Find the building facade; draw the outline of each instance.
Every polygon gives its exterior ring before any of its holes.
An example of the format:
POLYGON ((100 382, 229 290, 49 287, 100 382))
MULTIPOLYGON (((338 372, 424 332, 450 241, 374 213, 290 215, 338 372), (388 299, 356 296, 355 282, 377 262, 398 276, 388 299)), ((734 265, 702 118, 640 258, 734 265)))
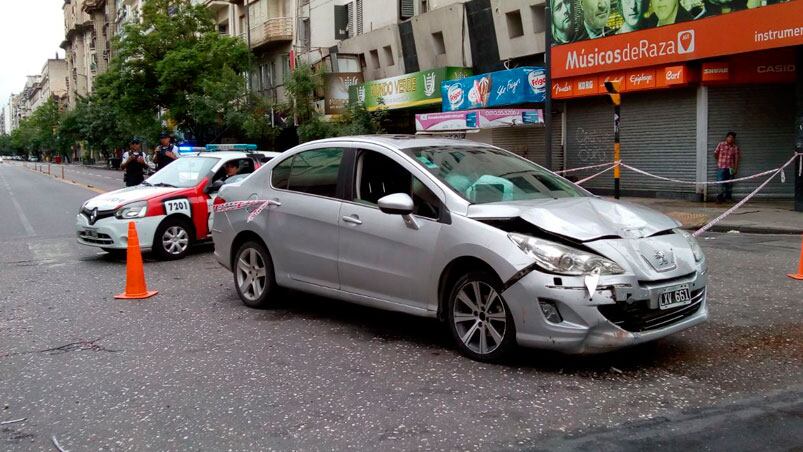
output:
POLYGON ((63 5, 65 29, 65 38, 61 45, 65 52, 65 57, 67 64, 66 84, 67 88, 67 108, 74 108, 78 99, 89 95, 93 90, 95 78, 106 70, 111 59, 111 41, 116 31, 116 22, 120 20, 115 16, 116 4, 127 5, 135 2, 131 0, 65 0, 63 5))
MULTIPOLYGON (((556 31, 556 43, 552 52, 553 98, 564 113, 562 120, 566 128, 564 166, 575 167, 613 161, 612 107, 604 86, 605 81, 617 81, 622 93, 621 122, 621 157, 624 162, 659 176, 699 182, 715 181, 717 164, 712 152, 729 131, 735 131, 742 154, 738 175, 749 175, 778 167, 790 158, 795 148, 795 83, 800 78, 794 57, 803 43, 803 1, 795 1, 756 3, 755 8, 739 10, 735 3, 725 8, 714 8, 714 3, 698 2, 689 10, 680 4, 677 15, 666 18, 667 25, 657 26, 656 17, 629 13, 609 7, 606 22, 582 13, 583 2, 566 2, 567 7, 556 11, 553 21, 565 29, 556 31), (575 15, 564 15, 565 11, 575 11, 575 15), (595 29, 604 35, 595 38, 595 29)), ((624 170, 621 183, 624 194, 694 199, 713 198, 720 190, 702 185, 671 183, 624 170)), ((789 198, 793 193, 793 184, 776 178, 758 196, 789 198)), ((613 185, 608 177, 588 182, 588 188, 604 193, 613 185)), ((734 191, 737 196, 745 196, 758 186, 758 182, 735 184, 734 191)))
POLYGON ((54 100, 60 108, 67 108, 67 64, 66 59, 56 58, 54 59, 48 59, 43 68, 39 77, 37 85, 35 86, 31 96, 31 100, 32 112, 40 107, 50 99, 54 100))

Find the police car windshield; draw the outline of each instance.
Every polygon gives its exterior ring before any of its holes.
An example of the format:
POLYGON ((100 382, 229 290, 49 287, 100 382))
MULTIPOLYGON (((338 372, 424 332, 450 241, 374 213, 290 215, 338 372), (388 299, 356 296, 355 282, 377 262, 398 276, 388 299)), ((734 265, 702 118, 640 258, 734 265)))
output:
POLYGON ((182 157, 172 162, 145 181, 148 185, 187 188, 196 186, 202 178, 208 175, 211 170, 219 160, 217 157, 197 156, 195 157, 182 157))

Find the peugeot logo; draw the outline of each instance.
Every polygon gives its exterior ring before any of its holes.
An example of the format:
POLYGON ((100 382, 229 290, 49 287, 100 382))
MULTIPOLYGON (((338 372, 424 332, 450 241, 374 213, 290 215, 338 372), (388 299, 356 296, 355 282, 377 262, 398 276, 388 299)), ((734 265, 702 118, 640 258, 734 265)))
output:
POLYGON ((654 256, 657 263, 660 267, 668 266, 671 263, 667 260, 666 255, 663 251, 659 250, 657 250, 654 256))
POLYGON ((90 213, 89 219, 89 223, 93 225, 96 221, 98 216, 98 208, 94 208, 90 213))

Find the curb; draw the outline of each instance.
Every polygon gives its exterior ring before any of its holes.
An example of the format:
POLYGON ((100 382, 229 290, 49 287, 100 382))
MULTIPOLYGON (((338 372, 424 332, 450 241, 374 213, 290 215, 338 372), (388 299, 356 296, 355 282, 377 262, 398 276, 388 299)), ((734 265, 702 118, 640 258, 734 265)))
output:
POLYGON ((83 188, 88 190, 99 194, 103 194, 108 191, 97 188, 91 185, 79 183, 74 180, 63 179, 55 175, 51 174, 49 175, 45 173, 35 170, 24 165, 22 167, 27 170, 33 173, 41 175, 46 177, 50 177, 55 180, 59 182, 83 188))

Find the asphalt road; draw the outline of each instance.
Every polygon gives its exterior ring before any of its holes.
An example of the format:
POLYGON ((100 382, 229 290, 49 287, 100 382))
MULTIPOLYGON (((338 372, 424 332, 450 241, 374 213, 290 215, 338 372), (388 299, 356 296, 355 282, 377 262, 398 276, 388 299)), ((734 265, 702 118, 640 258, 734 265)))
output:
POLYGON ((649 345, 600 356, 579 357, 522 349, 502 365, 477 364, 458 355, 438 322, 291 293, 280 308, 263 311, 248 309, 237 299, 230 274, 214 262, 207 244, 181 262, 157 262, 145 257, 149 288, 160 290, 155 298, 142 301, 113 300, 124 284, 125 263, 74 242, 73 221, 81 203, 96 193, 14 165, 0 165, 0 357, 0 422, 25 418, 22 422, 0 425, 0 450, 54 450, 53 437, 67 450, 557 450, 788 450, 803 447, 803 285, 784 276, 793 269, 799 252, 799 237, 715 233, 702 242, 711 264, 710 304, 712 316, 707 324, 649 345))

